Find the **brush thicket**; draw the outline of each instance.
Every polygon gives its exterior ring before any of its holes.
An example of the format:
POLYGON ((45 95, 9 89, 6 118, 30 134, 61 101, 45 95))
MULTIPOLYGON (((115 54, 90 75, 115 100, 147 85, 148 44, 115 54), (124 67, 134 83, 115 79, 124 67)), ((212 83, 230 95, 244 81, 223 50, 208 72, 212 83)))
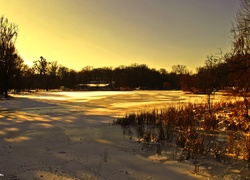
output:
POLYGON ((116 123, 122 126, 124 130, 124 133, 129 132, 133 134, 136 134, 139 142, 156 143, 160 143, 164 144, 169 143, 173 143, 185 154, 184 159, 192 159, 196 160, 201 157, 209 155, 219 158, 227 154, 233 154, 237 157, 242 156, 246 161, 250 159, 250 142, 249 138, 250 126, 249 119, 247 119, 243 109, 244 105, 242 102, 217 102, 212 104, 212 109, 208 112, 207 104, 197 103, 191 103, 175 105, 170 105, 163 108, 156 109, 156 108, 127 113, 123 118, 116 119, 116 123))

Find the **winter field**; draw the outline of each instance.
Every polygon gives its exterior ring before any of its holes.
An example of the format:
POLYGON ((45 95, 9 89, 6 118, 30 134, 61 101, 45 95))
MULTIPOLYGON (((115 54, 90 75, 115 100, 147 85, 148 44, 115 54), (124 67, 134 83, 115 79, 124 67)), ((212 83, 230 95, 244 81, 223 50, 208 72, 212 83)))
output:
MULTIPOLYGON (((16 95, 12 98, 8 100, 0 100, 0 173, 4 176, 0 176, 3 179, 19 180, 24 179, 60 179, 64 180, 75 179, 137 179, 141 180, 148 179, 220 179, 221 176, 225 179, 240 178, 238 175, 245 166, 245 164, 239 160, 233 164, 226 164, 212 160, 205 163, 201 164, 199 173, 194 173, 194 167, 191 161, 180 162, 171 159, 163 154, 157 156, 154 149, 146 151, 142 150, 141 145, 127 135, 122 133, 122 128, 116 125, 112 125, 113 121, 129 112, 137 111, 141 109, 159 108, 174 104, 178 105, 187 102, 206 103, 208 98, 204 95, 200 95, 186 94, 181 91, 92 91, 87 92, 44 92, 16 95)), ((212 97, 212 102, 234 100, 236 99, 219 94, 212 97)))

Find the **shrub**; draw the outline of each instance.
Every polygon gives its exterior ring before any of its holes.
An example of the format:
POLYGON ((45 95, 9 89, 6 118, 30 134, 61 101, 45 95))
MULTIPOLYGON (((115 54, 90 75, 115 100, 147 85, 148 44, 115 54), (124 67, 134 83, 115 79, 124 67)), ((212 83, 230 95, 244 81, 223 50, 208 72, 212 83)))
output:
POLYGON ((177 106, 172 105, 161 109, 155 109, 134 113, 126 114, 124 118, 117 119, 116 124, 120 124, 124 127, 133 127, 141 141, 148 142, 153 142, 172 143, 175 138, 175 143, 183 152, 182 157, 187 159, 192 158, 196 160, 201 156, 210 154, 217 158, 218 158, 227 153, 233 153, 237 158, 241 154, 246 160, 250 161, 250 141, 249 132, 250 123, 246 119, 242 107, 245 105, 241 102, 234 102, 236 103, 228 102, 219 102, 214 105, 210 112, 206 112, 206 104, 184 104, 177 106))

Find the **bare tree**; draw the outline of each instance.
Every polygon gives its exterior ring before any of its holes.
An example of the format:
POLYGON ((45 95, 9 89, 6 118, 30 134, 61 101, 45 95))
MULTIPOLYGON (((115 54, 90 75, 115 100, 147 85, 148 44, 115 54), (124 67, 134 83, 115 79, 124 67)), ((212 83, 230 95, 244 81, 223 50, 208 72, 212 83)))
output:
POLYGON ((13 69, 16 68, 16 64, 18 57, 14 44, 18 34, 18 26, 13 23, 10 23, 7 18, 6 19, 3 15, 0 19, 0 73, 0 93, 6 97, 8 96, 8 93, 11 76, 13 76, 13 69))
POLYGON ((59 73, 58 75, 59 65, 58 66, 57 61, 53 61, 49 63, 48 70, 48 80, 49 88, 55 89, 60 87, 59 82, 59 73))
POLYGON ((236 55, 231 57, 228 61, 230 73, 229 75, 229 79, 231 82, 231 87, 232 87, 230 92, 232 95, 242 97, 244 101, 245 107, 245 113, 247 119, 250 116, 248 115, 250 100, 250 78, 249 80, 250 74, 250 63, 249 58, 250 60, 250 54, 240 55, 242 54, 238 54, 236 55))
POLYGON ((197 74, 194 78, 194 82, 192 82, 196 85, 194 87, 198 88, 195 90, 208 96, 207 97, 208 110, 211 114, 211 96, 219 90, 223 88, 226 80, 225 80, 227 76, 227 72, 225 70, 225 61, 226 55, 223 55, 221 51, 219 55, 213 55, 207 56, 207 59, 206 59, 203 67, 197 68, 197 74))
POLYGON ((249 54, 250 52, 250 1, 248 0, 241 0, 241 7, 236 16, 235 21, 235 25, 234 23, 232 27, 233 39, 233 50, 234 54, 249 54))
POLYGON ((34 61, 33 68, 36 74, 38 74, 41 82, 41 88, 46 89, 48 92, 48 80, 47 82, 48 74, 49 63, 50 64, 42 55, 39 60, 34 61))
MULTIPOLYGON (((211 112, 211 95, 215 92, 219 90, 219 86, 218 79, 219 81, 218 74, 221 72, 218 72, 218 66, 221 62, 221 58, 219 58, 215 56, 211 55, 212 56, 207 56, 207 60, 205 62, 205 69, 207 70, 207 74, 206 83, 208 84, 207 89, 208 103, 208 107, 210 114, 211 112)), ((205 80, 204 78, 203 80, 205 80)))
POLYGON ((237 14, 235 19, 235 23, 232 28, 233 40, 232 44, 233 48, 233 53, 231 58, 230 58, 228 62, 230 69, 230 77, 232 81, 232 91, 235 95, 243 97, 245 103, 246 109, 246 116, 248 119, 248 115, 250 92, 250 82, 249 78, 250 74, 250 1, 248 0, 241 0, 241 7, 237 14))
POLYGON ((187 67, 184 65, 173 65, 172 67, 172 71, 177 74, 187 74, 188 72, 187 67))

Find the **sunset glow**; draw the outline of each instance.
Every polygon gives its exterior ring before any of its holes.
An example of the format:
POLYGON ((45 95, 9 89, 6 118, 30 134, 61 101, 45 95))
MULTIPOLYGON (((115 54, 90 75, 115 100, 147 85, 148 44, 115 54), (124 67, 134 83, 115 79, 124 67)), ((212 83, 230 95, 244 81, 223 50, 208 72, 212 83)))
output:
POLYGON ((188 69, 194 70, 197 67, 203 65, 207 55, 213 54, 219 52, 218 48, 221 48, 223 52, 228 52, 231 48, 230 29, 235 16, 240 4, 240 0, 187 0, 176 1, 174 0, 145 0, 141 1, 137 0, 90 0, 42 0, 1 0, 0 13, 19 26, 19 33, 16 46, 25 63, 30 65, 41 56, 45 57, 49 61, 55 61, 67 67, 79 70, 86 66, 101 67, 116 67, 120 65, 129 65, 133 63, 145 64, 152 68, 158 69, 163 68, 170 70, 173 65, 180 64, 186 65, 188 69))

